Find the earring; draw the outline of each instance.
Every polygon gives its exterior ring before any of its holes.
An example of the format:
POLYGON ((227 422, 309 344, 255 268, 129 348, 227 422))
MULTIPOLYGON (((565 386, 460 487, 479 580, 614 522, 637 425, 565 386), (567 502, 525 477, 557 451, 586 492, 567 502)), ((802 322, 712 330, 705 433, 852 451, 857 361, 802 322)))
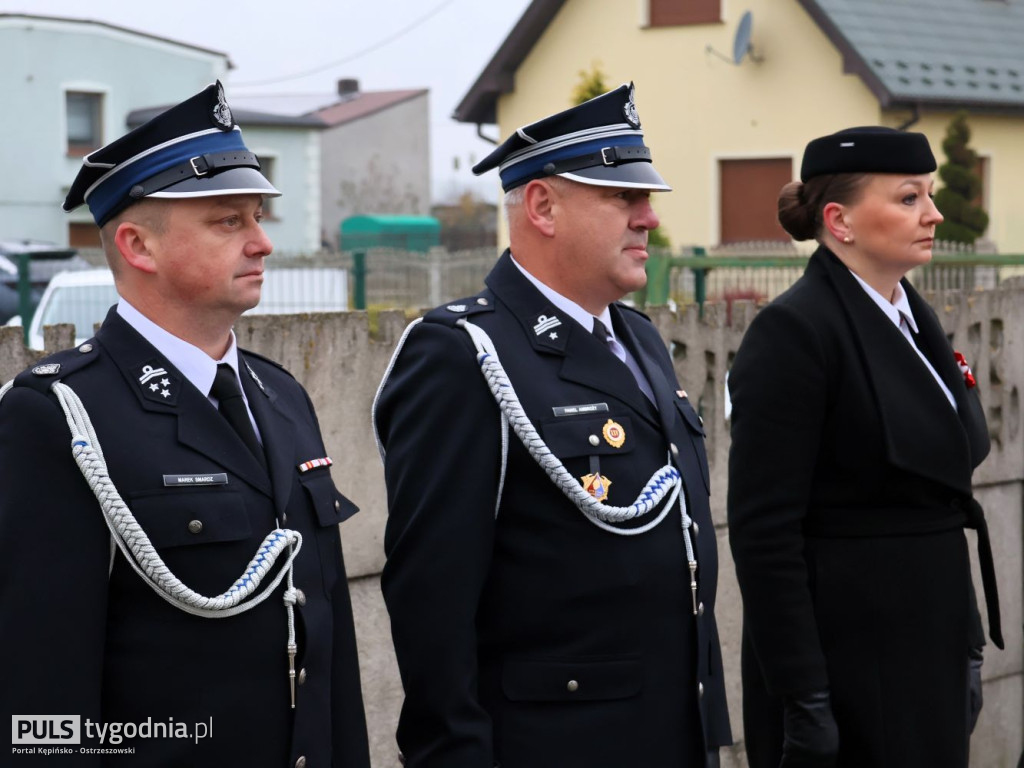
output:
POLYGON ((846 244, 850 244, 852 241, 852 237, 848 235, 843 237, 843 242, 846 244))

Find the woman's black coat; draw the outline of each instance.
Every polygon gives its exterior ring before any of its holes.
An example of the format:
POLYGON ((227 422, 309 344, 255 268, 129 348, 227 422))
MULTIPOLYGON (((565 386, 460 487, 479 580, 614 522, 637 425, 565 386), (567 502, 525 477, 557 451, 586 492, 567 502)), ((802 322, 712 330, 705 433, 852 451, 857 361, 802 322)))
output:
MULTIPOLYGON (((781 697, 829 687, 840 734, 841 766, 963 766, 967 764, 968 649, 985 643, 970 574, 964 527, 979 527, 979 538, 987 545, 983 514, 971 494, 971 472, 989 452, 989 439, 976 388, 968 389, 936 316, 905 279, 903 284, 920 331, 916 342, 956 398, 956 411, 907 341, 834 254, 822 247, 812 257, 803 278, 755 317, 737 353, 728 381, 733 405, 728 507, 731 545, 744 601, 744 712, 750 766, 777 768, 781 747, 781 697)), ((981 556, 993 639, 1001 645, 990 554, 981 556)))

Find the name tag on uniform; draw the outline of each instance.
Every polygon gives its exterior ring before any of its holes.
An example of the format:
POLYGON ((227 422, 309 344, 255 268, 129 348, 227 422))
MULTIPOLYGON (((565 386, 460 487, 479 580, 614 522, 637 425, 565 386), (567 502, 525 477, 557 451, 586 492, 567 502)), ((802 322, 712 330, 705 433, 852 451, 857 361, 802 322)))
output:
POLYGON ((204 474, 203 475, 191 474, 187 475, 181 474, 167 474, 163 475, 163 483, 165 487, 176 486, 199 486, 222 485, 228 484, 228 477, 226 473, 204 474))
POLYGON ((605 412, 609 410, 607 403, 595 403, 589 404, 572 405, 553 407, 554 416, 558 417, 605 412))

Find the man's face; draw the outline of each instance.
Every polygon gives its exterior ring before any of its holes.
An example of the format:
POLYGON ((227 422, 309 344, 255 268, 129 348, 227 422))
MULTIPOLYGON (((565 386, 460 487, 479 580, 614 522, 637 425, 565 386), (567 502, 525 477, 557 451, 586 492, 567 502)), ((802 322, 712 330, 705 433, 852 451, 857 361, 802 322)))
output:
POLYGON ((160 293, 164 301, 187 306, 195 313, 196 322, 219 321, 234 322, 243 312, 258 305, 263 281, 264 259, 272 250, 272 245, 261 227, 262 211, 262 196, 254 194, 179 199, 162 201, 162 224, 152 236, 152 247, 160 293))
POLYGON ((556 204, 555 234, 558 241, 558 258, 563 287, 568 287, 572 293, 566 295, 596 315, 607 305, 646 285, 647 232, 658 226, 659 221, 650 203, 650 190, 588 185, 557 179, 555 184, 556 204))

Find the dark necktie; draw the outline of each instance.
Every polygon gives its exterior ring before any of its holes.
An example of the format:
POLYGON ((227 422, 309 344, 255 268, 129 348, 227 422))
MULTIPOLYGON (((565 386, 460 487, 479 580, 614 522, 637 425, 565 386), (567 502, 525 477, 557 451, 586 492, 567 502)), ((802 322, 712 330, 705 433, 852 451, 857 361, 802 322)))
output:
POLYGON ((592 331, 593 335, 614 353, 611 343, 612 339, 608 330, 598 318, 594 318, 594 323, 592 331))
POLYGON ((211 396, 217 399, 220 412, 264 468, 267 468, 263 449, 258 440, 247 410, 237 378, 231 366, 222 362, 217 367, 215 378, 210 392, 211 396))
MULTIPOLYGON (((634 361, 632 365, 617 354, 614 346, 615 342, 608 330, 598 318, 594 318, 592 333, 629 371, 639 388, 651 405, 655 405, 653 391, 634 361)), ((625 350, 620 344, 620 349, 625 350)))

